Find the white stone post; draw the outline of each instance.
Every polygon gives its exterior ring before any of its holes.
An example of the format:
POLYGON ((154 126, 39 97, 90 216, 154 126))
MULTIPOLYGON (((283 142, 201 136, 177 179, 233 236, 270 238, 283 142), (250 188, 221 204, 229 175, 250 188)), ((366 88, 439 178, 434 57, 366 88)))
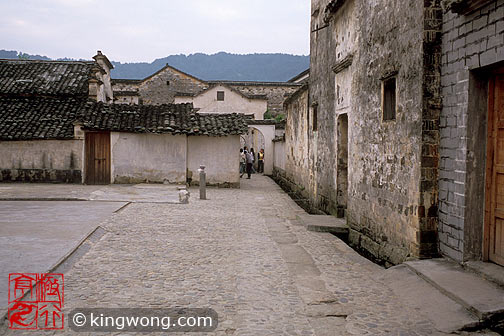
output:
POLYGON ((206 176, 205 167, 204 165, 200 165, 200 169, 197 170, 200 172, 199 181, 200 199, 205 200, 206 200, 206 176))

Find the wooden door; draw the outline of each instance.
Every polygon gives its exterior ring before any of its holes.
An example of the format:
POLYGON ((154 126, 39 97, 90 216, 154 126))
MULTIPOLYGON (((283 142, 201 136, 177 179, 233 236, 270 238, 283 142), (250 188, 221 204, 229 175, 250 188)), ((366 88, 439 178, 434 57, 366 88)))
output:
POLYGON ((486 227, 488 230, 488 258, 489 260, 504 266, 504 74, 500 74, 490 79, 489 94, 489 108, 487 154, 486 195, 486 227))
POLYGON ((86 172, 85 184, 110 184, 110 134, 102 132, 87 132, 85 138, 85 147, 86 172))

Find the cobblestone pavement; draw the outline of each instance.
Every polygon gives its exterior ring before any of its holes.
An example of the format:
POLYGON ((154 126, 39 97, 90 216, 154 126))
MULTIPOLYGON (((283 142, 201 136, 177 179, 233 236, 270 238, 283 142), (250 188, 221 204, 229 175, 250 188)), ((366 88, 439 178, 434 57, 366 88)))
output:
MULTIPOLYGON (((306 231, 296 217, 302 210, 268 178, 254 175, 251 180, 243 180, 241 189, 208 189, 208 201, 197 200, 197 190, 192 190, 190 205, 137 203, 131 204, 102 224, 108 232, 65 276, 65 311, 86 307, 211 307, 219 313, 219 325, 214 335, 434 335, 440 334, 423 314, 407 305, 379 280, 384 270, 358 255, 343 242, 329 234, 306 231)), ((9 335, 34 335, 30 332, 9 331, 9 335)), ((44 335, 73 333, 68 329, 63 332, 44 332, 44 335)), ((115 333, 115 335, 131 335, 131 333, 115 333)))

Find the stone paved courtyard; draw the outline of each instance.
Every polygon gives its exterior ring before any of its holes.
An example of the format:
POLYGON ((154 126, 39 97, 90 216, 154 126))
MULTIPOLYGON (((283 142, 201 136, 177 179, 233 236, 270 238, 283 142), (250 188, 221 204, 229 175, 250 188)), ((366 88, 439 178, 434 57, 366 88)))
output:
MULTIPOLYGON (((342 241, 330 234, 307 231, 296 216, 303 212, 276 184, 266 177, 254 175, 252 180, 242 180, 242 189, 208 189, 208 201, 198 200, 197 189, 192 190, 190 204, 132 203, 101 224, 108 232, 65 275, 65 310, 67 314, 74 308, 95 307, 152 307, 159 308, 182 307, 211 307, 219 313, 219 327, 212 335, 433 335, 441 334, 425 316, 425 312, 411 307, 381 280, 385 270, 358 255, 342 241)), ((62 332, 44 332, 43 335, 86 334, 73 332, 67 329, 62 332)), ((11 331, 7 335, 33 335, 33 332, 11 331)), ((132 335, 124 332, 114 335, 132 335)))

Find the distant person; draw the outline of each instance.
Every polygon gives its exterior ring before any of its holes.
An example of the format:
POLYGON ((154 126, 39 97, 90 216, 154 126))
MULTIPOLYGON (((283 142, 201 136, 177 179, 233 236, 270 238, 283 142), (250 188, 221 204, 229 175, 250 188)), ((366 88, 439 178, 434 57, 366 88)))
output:
POLYGON ((252 173, 255 174, 256 172, 254 165, 256 156, 253 148, 250 148, 250 151, 252 155, 253 160, 252 165, 252 173))
POLYGON ((241 179, 246 170, 246 156, 243 148, 240 148, 240 165, 239 169, 240 173, 240 177, 241 179))
POLYGON ((261 149, 259 153, 258 154, 258 172, 260 173, 264 173, 264 149, 261 149))
POLYGON ((246 178, 250 180, 253 167, 252 167, 254 159, 252 153, 247 151, 246 154, 246 167, 247 175, 249 176, 246 178))

